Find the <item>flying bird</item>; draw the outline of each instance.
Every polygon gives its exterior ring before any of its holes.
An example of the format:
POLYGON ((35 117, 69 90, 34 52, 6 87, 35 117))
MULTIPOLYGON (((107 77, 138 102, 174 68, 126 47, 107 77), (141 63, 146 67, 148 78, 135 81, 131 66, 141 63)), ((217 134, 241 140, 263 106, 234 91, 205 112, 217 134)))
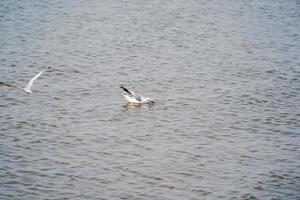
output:
POLYGON ((121 89, 123 89, 123 92, 122 93, 125 98, 125 99, 128 103, 137 104, 152 104, 155 102, 152 99, 144 97, 140 95, 134 93, 134 92, 127 89, 124 86, 120 86, 121 89))
POLYGON ((22 89, 27 93, 30 94, 32 93, 31 88, 34 82, 43 72, 42 70, 41 72, 40 72, 29 81, 25 88, 22 89))
POLYGON ((41 72, 40 72, 30 80, 26 86, 27 87, 22 88, 24 87, 21 87, 14 85, 6 83, 0 82, 0 86, 14 87, 20 89, 21 89, 25 92, 29 94, 33 93, 32 92, 31 88, 34 82, 43 72, 42 70, 41 72))

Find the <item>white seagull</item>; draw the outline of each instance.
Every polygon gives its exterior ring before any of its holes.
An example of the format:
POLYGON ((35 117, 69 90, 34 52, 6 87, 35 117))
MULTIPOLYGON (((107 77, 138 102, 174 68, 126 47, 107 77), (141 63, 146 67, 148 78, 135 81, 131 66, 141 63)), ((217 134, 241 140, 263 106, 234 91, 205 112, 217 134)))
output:
POLYGON ((42 70, 41 72, 40 72, 29 81, 25 88, 22 89, 27 93, 30 94, 32 93, 31 88, 34 82, 43 72, 42 70))
POLYGON ((122 86, 119 87, 124 90, 123 91, 122 93, 128 103, 137 104, 152 104, 155 102, 149 98, 146 98, 137 94, 136 94, 132 91, 129 90, 122 86))
POLYGON ((26 86, 26 87, 23 88, 18 86, 13 85, 1 82, 0 81, 0 86, 3 85, 3 86, 14 87, 20 89, 21 89, 25 92, 29 94, 31 94, 32 93, 31 88, 34 82, 43 72, 42 70, 41 72, 40 72, 30 80, 26 86))

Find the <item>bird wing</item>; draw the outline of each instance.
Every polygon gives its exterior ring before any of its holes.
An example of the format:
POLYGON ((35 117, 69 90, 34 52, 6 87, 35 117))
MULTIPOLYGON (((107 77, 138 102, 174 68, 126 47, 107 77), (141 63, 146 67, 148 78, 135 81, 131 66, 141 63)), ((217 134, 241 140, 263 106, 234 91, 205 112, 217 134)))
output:
POLYGON ((122 86, 119 87, 124 90, 124 91, 127 95, 134 96, 134 92, 129 90, 126 88, 122 86))
POLYGON ((41 75, 43 71, 40 72, 34 77, 30 80, 25 88, 25 89, 30 90, 30 89, 32 86, 35 80, 41 75))
POLYGON ((143 101, 143 97, 139 95, 135 95, 134 97, 138 102, 142 102, 143 101))
POLYGON ((124 92, 123 93, 123 94, 128 96, 130 98, 127 100, 134 101, 134 99, 137 103, 140 102, 140 103, 142 102, 144 97, 140 96, 141 95, 136 94, 132 91, 131 91, 126 88, 122 86, 121 85, 121 90, 122 88, 124 92), (131 99, 133 100, 130 100, 131 99))

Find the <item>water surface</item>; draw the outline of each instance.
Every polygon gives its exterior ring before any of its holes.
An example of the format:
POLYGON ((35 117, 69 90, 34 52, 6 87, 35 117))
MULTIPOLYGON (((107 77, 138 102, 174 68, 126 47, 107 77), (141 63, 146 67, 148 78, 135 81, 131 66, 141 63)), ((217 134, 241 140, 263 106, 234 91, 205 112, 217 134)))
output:
POLYGON ((32 96, 12 88, 0 87, 0 199, 215 199, 299 199, 300 177, 300 69, 299 2, 291 0, 283 1, 260 0, 246 1, 230 0, 225 2, 204 0, 196 1, 116 1, 95 0, 13 1, 5 0, 0 2, 0 81, 24 86, 29 79, 41 70, 46 72, 34 83, 32 96), (124 85, 137 92, 156 100, 154 107, 124 108, 124 102, 119 85, 124 85))

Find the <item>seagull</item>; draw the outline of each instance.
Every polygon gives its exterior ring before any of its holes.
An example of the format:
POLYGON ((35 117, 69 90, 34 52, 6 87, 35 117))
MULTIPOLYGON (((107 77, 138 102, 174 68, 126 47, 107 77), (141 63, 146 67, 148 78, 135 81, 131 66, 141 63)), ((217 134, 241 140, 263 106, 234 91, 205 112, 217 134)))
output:
POLYGON ((26 87, 23 88, 15 85, 13 85, 6 83, 0 82, 0 87, 1 85, 9 87, 14 87, 20 89, 21 89, 25 92, 29 94, 31 94, 32 93, 31 88, 34 82, 43 72, 42 70, 41 72, 40 72, 30 80, 26 86, 26 87))
POLYGON ((135 104, 152 104, 155 102, 149 98, 146 98, 144 97, 134 93, 134 92, 127 89, 123 86, 121 86, 119 87, 124 90, 123 91, 122 93, 128 103, 135 104))
POLYGON ((34 82, 43 72, 42 70, 41 72, 40 72, 29 81, 25 88, 22 89, 27 93, 30 94, 32 93, 31 88, 34 82))

